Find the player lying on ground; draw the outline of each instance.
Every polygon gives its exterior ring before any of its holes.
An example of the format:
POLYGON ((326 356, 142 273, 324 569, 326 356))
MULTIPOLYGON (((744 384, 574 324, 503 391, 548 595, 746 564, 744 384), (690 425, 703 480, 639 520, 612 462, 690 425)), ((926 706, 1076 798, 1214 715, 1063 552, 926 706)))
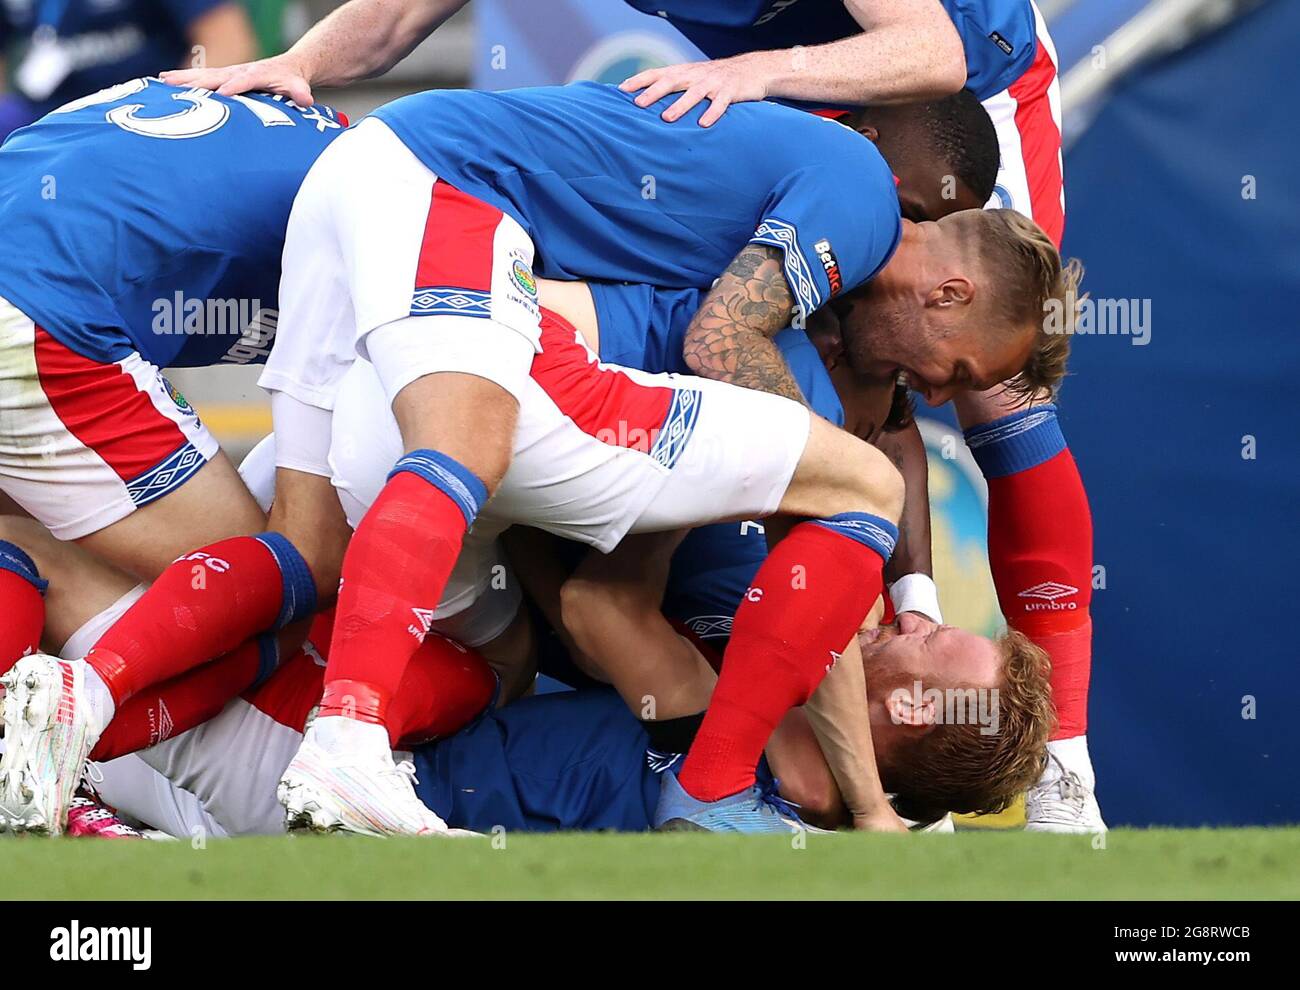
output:
MULTIPOLYGON (((643 829, 651 828, 664 770, 675 762, 673 755, 648 752, 649 739, 615 694, 601 689, 528 698, 498 711, 489 710, 497 681, 478 654, 435 635, 427 638, 406 670, 392 725, 392 745, 411 748, 420 801, 454 827, 474 830, 643 829)), ((236 651, 131 700, 95 746, 97 787, 106 799, 132 818, 181 837, 280 833, 284 827, 283 810, 274 798, 276 783, 300 742, 304 725, 321 694, 323 660, 310 643, 273 672, 260 665, 256 651, 236 651)), ((1042 653, 1021 640, 1008 652, 969 634, 946 633, 929 645, 885 631, 864 633, 868 709, 875 722, 885 781, 906 804, 943 807, 947 801, 995 806, 1036 775, 1051 717, 1042 653), (932 693, 996 690, 997 711, 969 706, 963 722, 945 722, 942 703, 936 713, 932 693)), ((129 577, 112 571, 78 548, 58 543, 24 520, 6 521, 3 535, 21 539, 51 576, 51 632, 74 629, 61 650, 73 657, 136 598, 129 577)), ((772 773, 783 780, 780 794, 797 803, 812 822, 832 828, 848 821, 833 778, 800 711, 789 714, 766 748, 772 773)), ((781 802, 765 769, 760 800, 798 828, 798 816, 781 802)), ((364 819, 365 807, 353 813, 353 828, 382 832, 382 824, 364 819)), ((311 637, 327 644, 330 618, 321 616, 311 637)), ((256 489, 270 480, 249 478, 256 489)))

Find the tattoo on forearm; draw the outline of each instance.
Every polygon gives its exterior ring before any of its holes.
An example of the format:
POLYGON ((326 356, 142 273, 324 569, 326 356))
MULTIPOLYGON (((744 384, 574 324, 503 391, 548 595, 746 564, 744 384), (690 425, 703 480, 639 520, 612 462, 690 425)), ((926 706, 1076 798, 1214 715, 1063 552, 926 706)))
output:
POLYGON ((699 375, 781 395, 804 403, 804 397, 772 337, 789 324, 795 307, 783 270, 782 255, 777 248, 750 244, 737 256, 714 288, 708 294, 687 330, 683 355, 688 366, 699 375))

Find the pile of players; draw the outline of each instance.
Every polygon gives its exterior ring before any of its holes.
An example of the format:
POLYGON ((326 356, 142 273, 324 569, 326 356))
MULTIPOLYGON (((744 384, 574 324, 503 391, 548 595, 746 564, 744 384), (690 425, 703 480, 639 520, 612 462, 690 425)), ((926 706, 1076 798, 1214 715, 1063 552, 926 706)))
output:
POLYGON ((309 830, 444 836, 504 828, 667 828, 754 832, 845 826, 884 831, 944 822, 949 812, 1000 811, 1025 792, 1030 828, 1101 830, 1084 736, 1090 640, 1091 532, 1085 493, 1055 415, 1070 340, 1044 312, 1073 306, 1080 272, 1057 253, 1064 214, 1052 46, 1031 3, 853 4, 694 3, 676 25, 717 60, 642 73, 618 87, 589 84, 501 92, 431 91, 390 102, 355 124, 310 99, 310 83, 346 81, 392 64, 457 3, 383 31, 397 5, 352 0, 276 60, 129 81, 59 108, 0 147, 0 486, 10 503, 0 525, 4 754, 0 764, 0 827, 22 833, 133 835, 106 805, 173 835, 309 830), (924 444, 911 417, 911 392, 936 405, 952 400, 989 487, 991 566, 1010 631, 994 641, 942 624, 930 561, 924 444), (263 362, 275 431, 236 471, 160 368, 263 362), (816 114, 765 98, 866 106, 816 114), (536 694, 539 670, 577 690, 536 694))

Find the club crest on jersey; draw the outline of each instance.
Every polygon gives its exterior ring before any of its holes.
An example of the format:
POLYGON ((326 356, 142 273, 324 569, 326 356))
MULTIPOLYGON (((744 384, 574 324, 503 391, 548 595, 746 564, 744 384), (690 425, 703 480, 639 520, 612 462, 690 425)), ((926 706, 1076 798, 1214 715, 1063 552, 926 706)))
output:
POLYGON ((843 282, 838 262, 828 239, 821 239, 814 244, 814 249, 820 262, 823 266, 828 280, 830 296, 835 296, 842 290, 843 282))
POLYGON ((512 275, 513 279, 520 289, 529 296, 534 298, 537 294, 537 286, 535 277, 528 265, 517 259, 512 263, 512 275))

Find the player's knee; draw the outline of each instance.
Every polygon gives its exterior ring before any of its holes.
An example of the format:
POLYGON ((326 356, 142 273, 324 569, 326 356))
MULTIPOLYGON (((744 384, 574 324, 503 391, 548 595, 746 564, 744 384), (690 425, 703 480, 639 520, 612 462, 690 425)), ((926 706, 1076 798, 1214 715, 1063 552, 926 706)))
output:
POLYGON ((845 512, 866 512, 897 524, 902 514, 905 495, 905 484, 901 473, 884 453, 870 444, 851 438, 855 442, 845 446, 839 461, 839 478, 828 497, 828 511, 821 513, 824 517, 845 512))
POLYGON ((901 474, 887 456, 877 448, 823 420, 815 419, 809 441, 779 510, 784 515, 823 518, 847 512, 865 512, 897 523, 901 515, 905 489, 901 474))

